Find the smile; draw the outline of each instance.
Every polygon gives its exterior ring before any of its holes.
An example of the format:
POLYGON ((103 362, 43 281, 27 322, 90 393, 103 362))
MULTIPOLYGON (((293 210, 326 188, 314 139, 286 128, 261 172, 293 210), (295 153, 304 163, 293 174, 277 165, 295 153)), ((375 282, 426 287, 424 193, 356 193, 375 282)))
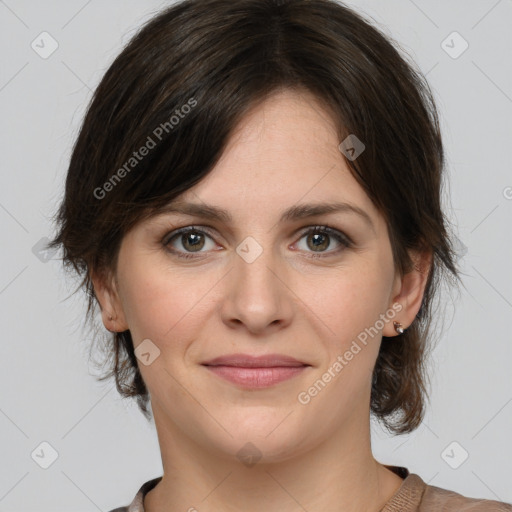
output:
POLYGON ((289 379, 302 373, 309 365, 296 366, 266 367, 249 367, 231 366, 218 365, 214 366, 204 366, 209 370, 221 378, 246 388, 264 388, 269 387, 289 379))

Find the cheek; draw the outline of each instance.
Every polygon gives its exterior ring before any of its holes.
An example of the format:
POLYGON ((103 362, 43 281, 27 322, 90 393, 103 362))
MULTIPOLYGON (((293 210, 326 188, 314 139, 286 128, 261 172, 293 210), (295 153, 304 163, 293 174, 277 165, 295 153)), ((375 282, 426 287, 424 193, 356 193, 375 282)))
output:
POLYGON ((380 314, 385 312, 387 308, 391 282, 387 277, 388 272, 392 277, 385 264, 381 265, 377 262, 362 261, 357 265, 341 268, 322 277, 316 276, 314 281, 308 281, 308 286, 299 293, 306 298, 308 306, 325 325, 327 333, 341 344, 340 349, 350 339, 354 338, 364 329, 374 325, 380 314))
POLYGON ((382 280, 382 271, 373 264, 364 268, 352 269, 341 272, 337 279, 331 281, 331 285, 323 292, 316 290, 312 297, 311 307, 328 327, 327 335, 324 339, 325 359, 311 385, 316 386, 317 379, 327 383, 324 390, 314 400, 315 413, 320 417, 328 409, 338 421, 349 411, 355 410, 367 401, 371 386, 371 380, 381 341, 381 328, 374 328, 381 315, 386 311, 388 290, 382 280))
POLYGON ((178 354, 185 355, 191 340, 200 338, 207 320, 216 306, 214 286, 222 276, 215 272, 203 273, 199 277, 191 271, 181 272, 171 269, 159 257, 152 260, 146 256, 138 259, 134 258, 119 272, 120 280, 124 278, 123 295, 123 307, 135 348, 145 339, 149 339, 158 346, 164 359, 173 367, 176 363, 178 354))
MULTIPOLYGON (((388 301, 393 274, 391 262, 386 253, 368 259, 360 258, 357 265, 348 265, 331 278, 320 290, 316 285, 311 296, 311 307, 328 327, 325 348, 328 356, 321 371, 336 375, 328 386, 330 391, 324 395, 324 399, 339 401, 340 410, 352 407, 363 394, 368 392, 371 381, 371 377, 380 346, 383 325, 380 319, 389 306, 388 301)), ((331 379, 328 374, 325 379, 331 379)))

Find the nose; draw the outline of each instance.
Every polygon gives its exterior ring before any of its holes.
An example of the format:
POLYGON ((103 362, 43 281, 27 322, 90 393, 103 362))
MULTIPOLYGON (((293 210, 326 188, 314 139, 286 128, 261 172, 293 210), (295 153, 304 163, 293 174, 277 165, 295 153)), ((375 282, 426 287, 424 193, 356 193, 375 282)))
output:
POLYGON ((287 272, 286 267, 279 259, 278 255, 269 248, 263 249, 262 245, 253 243, 248 245, 241 244, 234 259, 234 266, 227 276, 228 282, 222 308, 223 321, 231 328, 245 329, 253 334, 266 334, 282 328, 290 323, 293 313, 293 294, 287 282, 287 272))

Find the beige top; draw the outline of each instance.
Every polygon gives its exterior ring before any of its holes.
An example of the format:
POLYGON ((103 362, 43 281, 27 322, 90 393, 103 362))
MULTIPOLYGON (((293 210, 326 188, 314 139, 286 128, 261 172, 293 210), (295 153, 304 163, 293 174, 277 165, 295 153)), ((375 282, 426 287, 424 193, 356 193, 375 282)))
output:
MULTIPOLYGON (((381 510, 380 512, 447 512, 451 511, 464 512, 512 512, 512 505, 504 502, 466 497, 454 492, 437 487, 428 485, 417 475, 409 472, 407 468, 396 466, 385 466, 404 479, 402 485, 381 510)), ((109 512, 144 512, 144 497, 163 477, 159 477, 144 483, 137 493, 130 505, 114 509, 109 512)))

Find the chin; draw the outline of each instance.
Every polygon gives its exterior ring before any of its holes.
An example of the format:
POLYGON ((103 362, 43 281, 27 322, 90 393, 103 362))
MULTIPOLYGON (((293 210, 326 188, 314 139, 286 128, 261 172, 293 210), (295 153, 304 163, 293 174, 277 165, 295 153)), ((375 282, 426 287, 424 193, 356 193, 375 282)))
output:
POLYGON ((222 430, 222 436, 218 437, 219 430, 212 432, 214 438, 209 438, 206 442, 217 451, 221 457, 252 467, 255 463, 262 464, 283 462, 307 450, 304 439, 312 440, 312 435, 300 431, 292 420, 291 415, 287 418, 288 413, 269 414, 265 418, 256 413, 250 415, 246 414, 243 418, 225 420, 223 424, 233 437, 222 430))

